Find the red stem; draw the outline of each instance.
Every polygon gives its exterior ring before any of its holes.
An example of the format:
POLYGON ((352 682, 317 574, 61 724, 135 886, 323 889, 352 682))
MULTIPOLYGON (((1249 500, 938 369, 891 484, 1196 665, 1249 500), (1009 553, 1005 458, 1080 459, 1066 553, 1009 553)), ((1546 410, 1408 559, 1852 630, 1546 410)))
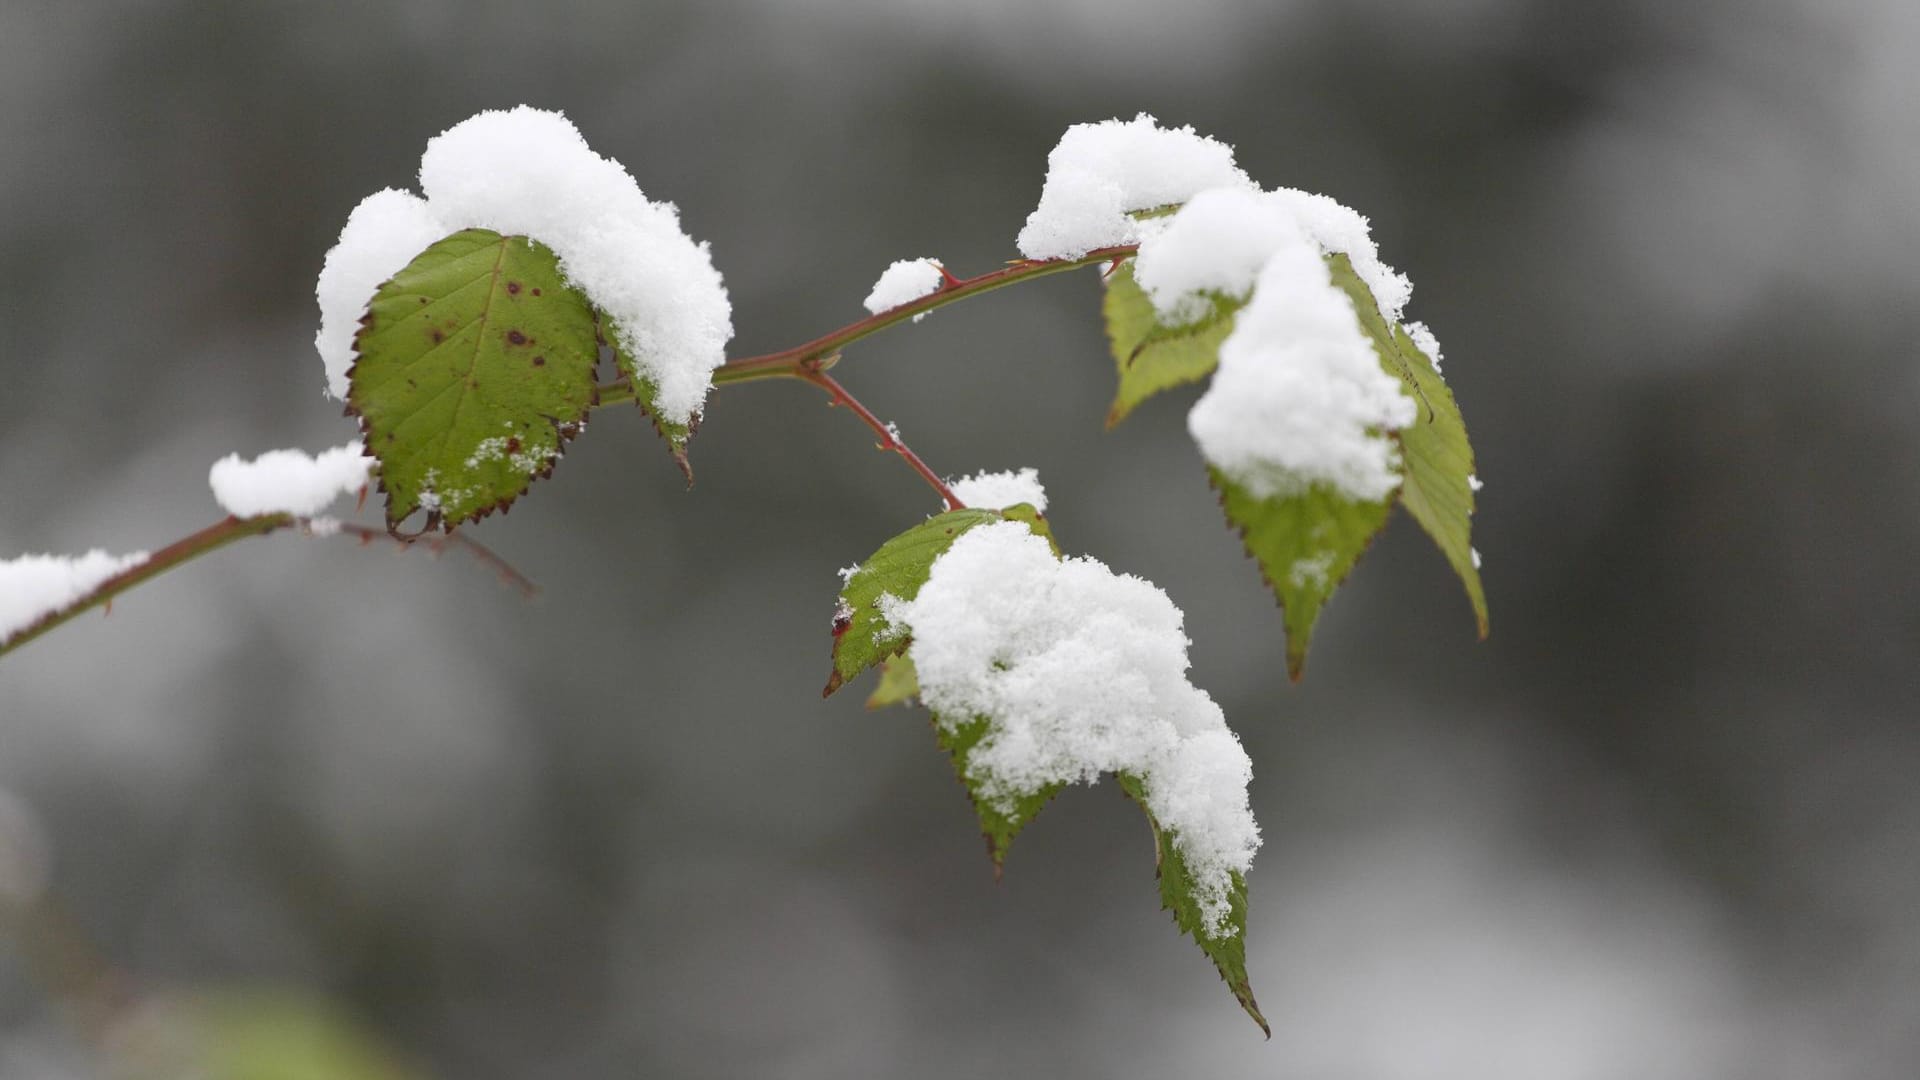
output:
POLYGON ((893 426, 881 420, 815 362, 802 365, 795 376, 817 386, 829 394, 832 405, 846 406, 881 439, 880 449, 897 453, 942 497, 948 510, 963 509, 964 505, 945 482, 901 439, 893 426))

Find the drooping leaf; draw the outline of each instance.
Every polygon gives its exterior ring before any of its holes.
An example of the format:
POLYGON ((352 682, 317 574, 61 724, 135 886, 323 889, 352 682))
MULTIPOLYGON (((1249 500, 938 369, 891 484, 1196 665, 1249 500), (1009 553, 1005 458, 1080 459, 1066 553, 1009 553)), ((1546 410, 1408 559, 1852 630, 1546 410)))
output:
POLYGON ((1387 371, 1399 378, 1417 404, 1416 422, 1395 434, 1402 452, 1403 476, 1399 500, 1440 549, 1464 585, 1482 638, 1489 632, 1488 611, 1471 543, 1471 520, 1475 502, 1470 479, 1475 470, 1473 453, 1458 404, 1431 361, 1414 343, 1404 329, 1386 324, 1371 293, 1343 255, 1328 259, 1334 283, 1347 292, 1387 371))
POLYGON ((1315 485, 1301 494, 1260 498, 1212 467, 1209 474, 1229 523, 1240 532, 1248 554, 1253 557, 1282 607, 1286 628, 1288 672, 1293 680, 1301 679, 1313 629, 1324 605, 1386 523, 1391 503, 1356 501, 1325 485, 1315 485))
POLYGON ((357 360, 349 374, 348 410, 359 417, 368 449, 375 459, 390 529, 425 508, 428 526, 448 528, 508 507, 536 477, 548 475, 594 401, 597 348, 594 311, 583 296, 563 281, 553 252, 535 241, 473 228, 436 242, 377 290, 355 341, 357 360))
POLYGON ((1220 345, 1232 331, 1235 313, 1243 302, 1214 296, 1209 314, 1194 322, 1177 326, 1164 326, 1147 294, 1134 279, 1131 259, 1110 273, 1102 308, 1118 376, 1118 387, 1105 424, 1110 428, 1118 424, 1139 404, 1162 391, 1207 377, 1217 365, 1220 345))
POLYGON ((602 313, 601 336, 611 349, 617 369, 627 378, 635 390, 634 401, 649 419, 658 434, 667 444, 670 455, 691 486, 693 475, 686 447, 699 424, 698 413, 687 423, 679 423, 663 418, 656 404, 658 387, 642 373, 632 355, 621 345, 616 323, 602 313))
POLYGON ((980 783, 968 773, 971 754, 991 728, 991 720, 985 716, 948 727, 935 715, 932 724, 938 744, 951 757, 957 777, 965 788, 974 808, 991 859, 996 880, 1001 876, 1005 857, 1015 837, 1064 786, 1056 783, 1008 802, 991 799, 982 792, 980 783))
POLYGON ((1140 806, 1153 833, 1156 850, 1156 868, 1163 908, 1172 913, 1176 926, 1194 940, 1213 963, 1240 1005, 1270 1038, 1272 1032, 1254 997, 1246 969, 1245 942, 1247 919, 1247 892, 1244 876, 1234 873, 1229 894, 1229 912, 1223 934, 1210 937, 1193 889, 1192 876, 1171 834, 1162 828, 1147 807, 1144 786, 1139 779, 1122 773, 1117 778, 1124 792, 1140 806))
POLYGON ((970 508, 942 513, 887 541, 849 577, 840 594, 834 624, 833 670, 823 691, 825 697, 871 666, 902 651, 908 640, 906 629, 892 626, 878 608, 883 594, 910 601, 926 581, 934 561, 966 531, 982 524, 1003 519, 1000 511, 970 508))
POLYGON ((919 691, 917 672, 909 654, 902 653, 883 660, 881 664, 881 675, 875 688, 866 701, 866 708, 875 709, 904 704, 910 704, 918 697, 919 691))

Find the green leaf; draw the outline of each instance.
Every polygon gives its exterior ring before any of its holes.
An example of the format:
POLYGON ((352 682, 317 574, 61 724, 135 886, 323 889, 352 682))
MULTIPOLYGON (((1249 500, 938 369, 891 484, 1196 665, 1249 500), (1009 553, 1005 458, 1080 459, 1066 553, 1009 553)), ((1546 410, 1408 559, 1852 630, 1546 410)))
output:
POLYGON ((1343 582, 1387 520, 1391 503, 1355 501, 1322 484, 1297 495, 1258 498, 1216 469, 1208 469, 1229 523, 1239 531, 1248 554, 1253 557, 1282 607, 1286 626, 1288 672, 1293 680, 1301 679, 1314 624, 1334 591, 1343 582))
POLYGON ((1213 297, 1210 313, 1194 323, 1170 327, 1162 324, 1148 296, 1134 279, 1131 259, 1110 273, 1102 308, 1119 380, 1116 395, 1105 424, 1111 429, 1143 401, 1162 391, 1206 378, 1217 365, 1220 345, 1232 331, 1235 313, 1245 301, 1226 297, 1213 297))
POLYGON ((355 343, 358 358, 349 375, 348 409, 359 417, 367 447, 375 458, 390 530, 423 508, 428 511, 426 528, 447 528, 508 507, 537 477, 549 474, 595 400, 596 319, 585 297, 565 283, 549 248, 527 239, 472 228, 434 243, 376 292, 355 343))
POLYGON ((601 338, 611 348, 617 369, 627 378, 635 390, 634 401, 650 420, 659 436, 667 443, 670 454, 691 487, 693 480, 693 473, 687 453, 687 445, 698 427, 700 418, 696 413, 686 425, 664 419, 655 403, 658 391, 656 385, 642 373, 635 360, 621 344, 616 322, 602 313, 601 338))
POLYGON ((1246 1012, 1270 1038, 1271 1031, 1254 998, 1246 968, 1245 945, 1247 914, 1247 890, 1243 875, 1233 874, 1226 931, 1220 937, 1209 937, 1193 890, 1192 877, 1171 834, 1162 828, 1147 807, 1144 786, 1139 779, 1122 773, 1117 779, 1124 792, 1140 806, 1153 833, 1156 849, 1156 868, 1163 908, 1172 913, 1177 927, 1195 941, 1215 965, 1225 983, 1246 1012))
POLYGON ((288 991, 227 991, 199 996, 192 1004, 202 1068, 192 1073, 213 1080, 409 1080, 420 1075, 405 1067, 375 1039, 320 1000, 288 991))
POLYGON ((1055 556, 1059 557, 1063 554, 1046 518, 1029 503, 1020 503, 1003 509, 1001 513, 1005 519, 1025 523, 1033 533, 1046 539, 1055 556))
POLYGON ((909 638, 904 628, 893 627, 879 611, 879 600, 885 594, 911 601, 926 581, 934 561, 964 532, 981 524, 1004 519, 999 511, 971 508, 944 512, 887 541, 849 577, 840 595, 834 622, 833 670, 822 694, 830 695, 848 680, 905 648, 909 638))
POLYGON ((874 709, 903 704, 910 704, 918 697, 919 691, 917 672, 910 656, 904 653, 881 661, 881 677, 866 702, 866 708, 874 709))
POLYGON ((1348 292, 1386 370, 1400 378, 1419 408, 1414 424, 1396 433, 1402 453, 1404 478, 1399 494, 1400 501, 1440 549, 1463 583, 1476 619, 1479 636, 1485 639, 1489 630, 1488 609, 1471 545, 1471 522, 1475 501, 1469 477, 1475 472, 1473 453, 1457 402, 1432 363, 1400 326, 1388 327, 1370 292, 1343 255, 1328 259, 1334 283, 1348 292))
POLYGON ((965 788, 973 806, 992 861, 995 879, 1000 880, 1005 857, 1015 837, 1065 785, 1056 783, 1046 786, 1034 793, 1018 797, 1009 803, 986 798, 969 771, 971 753, 990 730, 991 720, 983 716, 950 727, 935 715, 933 725, 938 745, 951 756, 957 777, 965 788))

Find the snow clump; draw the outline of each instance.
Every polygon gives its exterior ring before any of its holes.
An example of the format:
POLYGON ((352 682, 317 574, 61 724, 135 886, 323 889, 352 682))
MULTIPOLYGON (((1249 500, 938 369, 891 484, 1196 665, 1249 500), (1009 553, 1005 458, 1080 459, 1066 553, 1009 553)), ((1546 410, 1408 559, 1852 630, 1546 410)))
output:
POLYGON ((1162 129, 1151 115, 1143 113, 1131 121, 1112 120, 1071 126, 1048 156, 1048 170, 1039 202, 1018 236, 1018 249, 1028 260, 1077 259, 1096 249, 1139 242, 1152 223, 1137 220, 1132 214, 1185 202, 1204 190, 1223 187, 1254 188, 1253 182, 1235 165, 1232 147, 1187 128, 1162 129))
MULTIPOLYGON (((883 272, 864 301, 864 307, 872 314, 876 315, 937 292, 942 287, 945 277, 940 261, 929 258, 895 261, 883 272)), ((912 317, 916 322, 925 317, 925 311, 912 317)))
POLYGON ((1116 574, 1092 558, 1056 558, 1045 540, 1017 521, 981 525, 961 535, 936 562, 914 599, 882 598, 882 613, 908 630, 923 701, 948 730, 977 717, 988 717, 990 730, 970 754, 968 770, 980 796, 1007 810, 1020 798, 1057 783, 1094 783, 1103 772, 1126 773, 1142 781, 1148 808, 1189 866, 1205 935, 1216 939, 1236 932, 1227 925, 1234 877, 1248 872, 1260 835, 1248 804, 1251 763, 1215 701, 1187 680, 1188 654, 1182 614, 1161 589, 1140 578, 1116 574))
POLYGON ((616 341, 656 389, 655 406, 663 420, 686 425, 699 412, 732 333, 730 301, 706 245, 684 234, 674 204, 649 201, 622 164, 594 153, 563 114, 520 106, 508 111, 483 111, 428 141, 418 177, 424 198, 391 189, 369 196, 350 216, 337 244, 329 253, 316 290, 323 319, 317 340, 332 396, 345 397, 356 328, 375 289, 435 241, 467 228, 535 238, 555 252, 563 276, 610 316, 616 341))
POLYGON ((78 556, 31 554, 0 561, 0 644, 41 620, 79 600, 109 578, 146 562, 149 554, 143 551, 117 557, 97 549, 78 556))
POLYGON ((232 516, 243 517, 282 513, 304 518, 316 515, 341 495, 354 493, 368 483, 372 461, 357 442, 328 449, 313 457, 298 449, 270 450, 249 463, 235 453, 218 460, 210 469, 209 484, 217 502, 232 516))
POLYGON ((1034 468, 1026 467, 1016 471, 980 472, 950 483, 950 490, 968 507, 999 509, 1022 503, 1031 504, 1037 513, 1044 513, 1047 507, 1047 496, 1034 468))

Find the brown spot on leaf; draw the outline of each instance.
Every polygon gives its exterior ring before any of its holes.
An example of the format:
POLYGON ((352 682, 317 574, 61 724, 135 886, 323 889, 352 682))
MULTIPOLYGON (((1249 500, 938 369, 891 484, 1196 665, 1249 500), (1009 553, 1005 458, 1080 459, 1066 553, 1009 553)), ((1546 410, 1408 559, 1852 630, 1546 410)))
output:
POLYGON ((544 355, 536 355, 532 360, 532 364, 535 366, 544 366, 546 362, 544 355))
POLYGON ((438 328, 435 328, 430 331, 430 336, 432 341, 437 344, 442 342, 445 336, 443 331, 438 328))
POLYGON ((506 444, 506 450, 508 454, 516 453, 521 449, 521 443, 517 437, 508 437, 506 444))
POLYGON ((528 340, 525 334, 516 328, 507 333, 507 340, 514 345, 522 345, 526 344, 528 340))
POLYGON ((538 286, 531 289, 532 296, 538 297, 542 295, 542 291, 538 286))
POLYGON ((521 284, 516 281, 509 281, 505 287, 510 295, 518 295, 522 288, 521 284))

